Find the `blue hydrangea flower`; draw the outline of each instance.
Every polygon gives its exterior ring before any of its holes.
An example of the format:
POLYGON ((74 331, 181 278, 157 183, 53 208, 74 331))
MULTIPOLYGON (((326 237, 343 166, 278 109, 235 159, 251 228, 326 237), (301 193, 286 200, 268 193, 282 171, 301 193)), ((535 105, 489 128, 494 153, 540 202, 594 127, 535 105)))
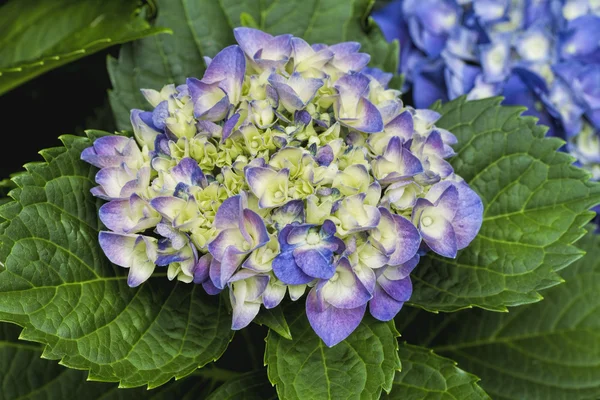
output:
MULTIPOLYGON (((311 44, 290 35, 273 36, 249 27, 233 30, 239 45, 228 46, 211 59, 202 78, 189 77, 182 85, 169 84, 159 90, 141 89, 152 110, 131 110, 132 137, 117 135, 101 137, 81 153, 81 159, 99 168, 92 194, 107 201, 98 212, 106 229, 100 233, 99 244, 110 261, 129 270, 128 284, 133 287, 143 284, 158 268, 166 271, 167 279, 200 285, 211 296, 227 290, 232 310, 232 329, 242 329, 254 319, 262 307, 272 309, 288 299, 296 302, 306 294, 306 313, 311 326, 329 347, 345 339, 360 323, 367 309, 377 320, 392 320, 412 293, 410 273, 427 250, 450 257, 469 244, 481 227, 483 207, 480 198, 454 173, 447 159, 453 155, 454 134, 434 126, 440 114, 403 105, 399 91, 387 87, 392 75, 367 66, 371 56, 359 52, 359 43, 311 44)), ((430 19, 442 27, 426 31, 421 38, 423 46, 440 45, 452 39, 455 22, 442 13, 424 14, 415 2, 411 10, 414 30, 430 19)), ((585 85, 590 78, 584 70, 570 78, 585 85)), ((584 100, 594 104, 594 91, 582 91, 584 100)), ((448 10, 459 16, 460 10, 448 3, 448 10)))
POLYGON ((526 106, 525 114, 537 117, 540 123, 549 127, 549 135, 560 136, 568 142, 564 148, 578 158, 579 165, 596 174, 598 153, 589 137, 600 135, 600 7, 596 1, 584 0, 511 1, 507 0, 394 0, 372 14, 388 40, 398 39, 401 46, 400 72, 406 77, 404 91, 410 92, 415 107, 426 107, 438 100, 444 101, 465 95, 470 99, 504 96, 503 104, 526 106))

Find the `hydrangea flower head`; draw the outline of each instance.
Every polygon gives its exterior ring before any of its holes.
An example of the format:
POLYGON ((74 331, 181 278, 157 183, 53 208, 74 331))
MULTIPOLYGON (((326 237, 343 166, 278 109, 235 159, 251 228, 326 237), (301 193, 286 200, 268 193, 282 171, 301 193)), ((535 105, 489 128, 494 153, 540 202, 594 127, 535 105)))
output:
POLYGON ((598 146, 600 131, 600 2, 592 0, 547 0, 539 1, 517 0, 394 0, 372 14, 388 40, 398 39, 402 48, 400 71, 406 78, 406 92, 411 88, 413 102, 416 107, 426 107, 439 99, 443 101, 466 95, 469 100, 501 95, 504 99, 503 104, 527 106, 526 115, 533 115, 550 128, 549 135, 560 136, 567 142, 565 149, 576 157, 580 166, 590 171, 596 180, 600 179, 600 150, 598 146))
POLYGON ((366 66, 371 57, 359 51, 359 43, 349 42, 332 45, 310 44, 290 35, 272 36, 252 28, 236 28, 234 33, 239 45, 228 46, 207 62, 207 68, 202 79, 190 77, 183 85, 141 90, 153 110, 131 110, 132 136, 102 136, 80 154, 83 160, 99 168, 92 194, 107 201, 98 212, 107 230, 100 232, 99 243, 110 261, 129 270, 129 286, 138 287, 158 269, 165 269, 169 279, 202 286, 209 295, 228 290, 233 312, 232 329, 247 327, 261 309, 277 307, 287 295, 295 302, 306 293, 306 313, 311 326, 329 347, 345 339, 359 324, 368 308, 374 317, 384 321, 392 319, 411 296, 410 273, 427 250, 452 258, 472 241, 481 226, 483 206, 477 194, 455 173, 446 159, 454 154, 451 147, 457 140, 450 132, 435 127, 439 114, 402 105, 398 91, 386 87, 392 75, 366 66))

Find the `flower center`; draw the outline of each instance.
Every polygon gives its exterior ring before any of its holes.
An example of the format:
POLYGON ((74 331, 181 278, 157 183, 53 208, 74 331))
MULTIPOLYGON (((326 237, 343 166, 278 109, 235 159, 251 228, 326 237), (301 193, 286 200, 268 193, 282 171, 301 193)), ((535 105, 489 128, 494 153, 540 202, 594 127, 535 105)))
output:
POLYGON ((306 242, 311 245, 315 245, 319 243, 320 241, 320 237, 318 233, 314 232, 310 232, 307 236, 306 242))
POLYGON ((243 242, 242 247, 242 248, 244 251, 248 251, 250 248, 250 244, 247 242, 243 242))
POLYGON ((277 199, 279 199, 283 198, 283 192, 281 191, 277 191, 274 193, 274 197, 277 199))
POLYGON ((330 278, 330 282, 335 282, 337 281, 339 277, 339 273, 338 272, 334 272, 336 273, 330 278))
POLYGON ((431 225, 433 223, 433 219, 431 217, 427 216, 423 218, 422 221, 423 226, 427 227, 431 225))

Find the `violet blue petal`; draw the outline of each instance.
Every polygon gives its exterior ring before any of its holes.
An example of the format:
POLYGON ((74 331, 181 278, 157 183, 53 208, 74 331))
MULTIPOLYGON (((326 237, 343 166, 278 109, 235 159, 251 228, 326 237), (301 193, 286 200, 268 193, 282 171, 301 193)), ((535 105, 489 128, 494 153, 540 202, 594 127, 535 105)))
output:
POLYGON ((420 254, 416 254, 411 259, 404 263, 396 266, 388 266, 383 272, 386 278, 393 280, 398 280, 403 279, 409 276, 410 274, 418 264, 420 260, 420 254))
POLYGON ((160 130, 164 130, 166 126, 166 122, 165 121, 169 116, 168 102, 165 100, 158 104, 152 113, 152 121, 155 127, 160 130))
POLYGON ((248 57, 252 59, 256 53, 274 37, 262 31, 257 29, 242 27, 238 27, 233 29, 234 36, 237 42, 243 51, 248 57))
POLYGON ((221 142, 222 142, 230 136, 233 131, 234 128, 238 122, 240 117, 240 113, 236 113, 232 116, 223 124, 222 133, 221 132, 222 137, 221 142))
MULTIPOLYGON (((249 325, 259 312, 260 310, 260 303, 245 302, 241 301, 239 302, 242 303, 233 307, 232 325, 231 330, 239 330, 249 325)), ((230 289, 230 297, 233 297, 232 292, 230 289)))
POLYGON ((398 280, 391 280, 386 277, 384 273, 378 277, 377 282, 385 292, 397 301, 405 302, 409 300, 412 294, 412 283, 410 277, 398 280))
POLYGON ((132 254, 138 235, 126 234, 120 234, 112 232, 102 231, 99 234, 99 243, 104 253, 111 262, 119 266, 127 268, 131 267, 132 254))
POLYGON ((436 253, 445 257, 452 258, 456 257, 458 248, 457 247, 456 236, 452 224, 444 218, 436 218, 434 222, 426 228, 421 222, 419 225, 419 229, 424 242, 436 253))
POLYGON ((302 249, 294 249, 293 253, 296 263, 305 274, 315 278, 326 279, 330 279, 335 274, 336 268, 333 264, 331 258, 326 257, 322 252, 316 249, 300 250, 302 249))
POLYGON ((208 279, 202 283, 202 285, 207 294, 211 295, 215 295, 219 294, 222 290, 222 289, 217 288, 210 279, 208 279))
POLYGON ((395 222, 399 240, 395 252, 390 256, 389 265, 397 265, 405 263, 412 259, 413 259, 419 248, 421 243, 421 236, 418 230, 413 223, 403 216, 394 214, 393 217, 395 222))
POLYGON ((250 243, 251 247, 250 251, 262 246, 269 241, 269 235, 263 219, 255 212, 249 209, 243 209, 243 224, 241 224, 242 229, 241 229, 247 242, 250 243))
POLYGON ((286 285, 276 284, 278 285, 268 285, 263 294, 262 300, 263 304, 266 309, 271 309, 279 305, 283 299, 285 295, 286 291, 286 285))
POLYGON ((396 316, 401 309, 404 303, 394 299, 385 292, 381 287, 377 285, 373 296, 369 303, 369 311, 373 317, 381 321, 390 321, 396 316))
POLYGON ((372 296, 369 290, 362 283, 358 278, 350 265, 348 259, 342 258, 338 264, 336 270, 337 278, 327 281, 321 281, 317 288, 319 290, 322 298, 325 302, 336 308, 343 309, 352 309, 364 305, 370 300, 372 296))
POLYGON ((204 282, 209 279, 209 273, 210 265, 212 261, 212 257, 210 254, 206 254, 199 258, 199 259, 194 267, 193 274, 194 274, 194 278, 193 282, 196 284, 200 284, 204 282))
POLYGON ((366 304, 353 309, 338 309, 332 306, 327 305, 323 308, 318 300, 315 287, 309 293, 306 302, 306 311, 307 317, 312 328, 328 347, 332 347, 347 338, 359 325, 364 315, 366 308, 366 304))
POLYGON ((278 255, 273 259, 272 266, 275 276, 284 283, 290 285, 299 285, 306 284, 314 280, 314 278, 304 273, 298 266, 291 251, 290 252, 282 253, 278 255))
POLYGON ((205 72, 202 81, 209 84, 218 83, 220 88, 226 93, 231 103, 235 105, 239 102, 246 68, 246 61, 243 53, 239 46, 235 45, 231 45, 220 51, 212 60, 205 72))
POLYGON ((243 214, 243 203, 241 195, 236 195, 225 200, 219 207, 215 216, 213 226, 218 230, 222 230, 232 228, 238 228, 243 214))
POLYGON ((191 158, 185 157, 174 167, 170 171, 175 180, 179 182, 183 182, 189 185, 194 186, 206 187, 208 184, 205 176, 203 172, 199 166, 198 162, 191 158))

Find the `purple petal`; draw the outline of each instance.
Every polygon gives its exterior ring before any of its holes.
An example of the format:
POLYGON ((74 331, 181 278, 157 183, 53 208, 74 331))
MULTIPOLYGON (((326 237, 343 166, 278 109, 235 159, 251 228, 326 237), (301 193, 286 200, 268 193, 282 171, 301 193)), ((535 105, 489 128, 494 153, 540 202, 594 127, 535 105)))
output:
POLYGON ((194 274, 194 278, 193 282, 196 284, 202 283, 209 279, 209 275, 210 265, 213 258, 211 254, 206 254, 199 258, 199 259, 194 267, 193 274, 194 274))
POLYGON ((412 294, 412 283, 410 277, 398 280, 391 280, 387 278, 384 274, 383 274, 378 277, 377 282, 385 292, 397 301, 405 302, 409 300, 412 294))
POLYGON ((226 115, 230 105, 230 101, 224 90, 220 88, 218 83, 208 84, 195 78, 189 78, 185 81, 189 89, 191 98, 194 105, 194 115, 198 118, 206 119, 210 121, 217 121, 223 119, 226 115))
POLYGON ((238 27, 233 29, 234 36, 237 42, 243 51, 248 57, 252 59, 257 52, 274 37, 264 32, 257 29, 242 27, 238 27))
POLYGON ((370 76, 378 82, 385 88, 386 88, 390 81, 393 77, 393 73, 387 73, 378 68, 373 68, 367 67, 369 68, 365 68, 360 72, 362 73, 370 76))
POLYGON ((113 200, 101 206, 99 210, 99 217, 103 224, 109 229, 116 232, 125 233, 133 233, 133 231, 142 231, 155 226, 160 221, 160 217, 156 217, 148 216, 146 208, 148 204, 145 200, 141 199, 138 195, 134 194, 127 200, 113 200), (132 213, 140 212, 142 215, 140 219, 132 219, 132 213))
POLYGON ((274 37, 270 38, 254 55, 254 59, 273 60, 277 61, 282 60, 288 60, 292 49, 291 44, 292 34, 285 34, 274 37))
POLYGON ((381 321, 390 321, 398 314, 404 303, 394 299, 385 292, 378 284, 375 288, 373 299, 369 303, 369 311, 373 317, 381 321))
POLYGON ((173 177, 178 182, 183 182, 189 185, 194 186, 198 186, 203 187, 207 186, 206 178, 204 174, 199 166, 198 162, 191 158, 187 157, 182 159, 176 166, 172 168, 170 172, 173 177))
POLYGON ((222 142, 230 136, 238 122, 240 117, 240 113, 236 113, 223 124, 222 133, 221 132, 222 137, 221 142, 222 142))
POLYGON ((380 113, 376 106, 371 103, 370 101, 365 98, 361 98, 359 101, 358 106, 359 113, 355 120, 351 120, 342 118, 339 119, 340 122, 359 131, 367 133, 374 133, 381 132, 384 128, 383 121, 380 113))
POLYGON ((420 255, 416 254, 415 256, 406 262, 397 266, 390 266, 386 267, 383 273, 388 279, 393 280, 398 280, 403 279, 409 276, 410 274, 418 264, 420 260, 420 255))
POLYGON ((334 154, 332 149, 331 146, 327 145, 319 148, 316 154, 315 158, 317 162, 320 166, 329 166, 334 159, 334 154))
POLYGON ((222 289, 217 288, 212 282, 210 279, 203 282, 202 285, 207 294, 211 295, 215 295, 219 294, 222 290, 222 289))
POLYGON ((361 97, 368 95, 369 86, 370 82, 369 78, 363 74, 358 73, 354 74, 349 74, 345 75, 336 81, 334 88, 338 89, 341 94, 349 95, 353 97, 357 100, 361 97))
POLYGON ((334 54, 339 55, 346 55, 348 54, 357 52, 360 48, 361 47, 360 43, 356 42, 342 42, 330 46, 328 47, 334 54))
POLYGON ((168 102, 165 100, 158 104, 152 113, 152 121, 155 127, 163 131, 166 126, 165 120, 170 116, 168 106, 168 102))
POLYGON ((127 198, 130 196, 123 196, 122 193, 124 186, 129 182, 135 182, 135 176, 133 176, 131 172, 123 168, 117 167, 110 168, 104 168, 98 171, 95 177, 96 182, 101 186, 108 199, 120 199, 127 198))
POLYGON ((132 258, 132 254, 138 235, 121 234, 111 232, 103 231, 99 233, 99 243, 104 253, 111 262, 119 266, 127 268, 131 267, 132 258))
POLYGON ((238 228, 243 214, 242 195, 236 195, 225 200, 218 208, 213 225, 218 230, 234 228, 238 228))
POLYGON ((276 91, 280 101, 287 111, 292 112, 303 109, 305 106, 305 104, 298 94, 294 90, 292 87, 287 84, 285 80, 279 74, 274 74, 269 78, 269 82, 276 91))
POLYGON ((404 217, 396 214, 393 217, 395 222, 398 235, 398 244, 394 253, 390 256, 389 265, 397 265, 405 263, 412 259, 419 249, 421 242, 421 236, 418 230, 411 221, 404 217))
POLYGON ((306 302, 306 309, 307 317, 312 328, 328 347, 332 347, 347 338, 359 325, 364 315, 366 308, 366 304, 353 309, 338 309, 332 306, 324 306, 319 303, 315 288, 313 288, 308 295, 306 302))
POLYGON ((269 241, 269 235, 263 219, 255 212, 249 209, 243 209, 243 224, 241 225, 244 229, 242 231, 247 242, 251 243, 251 249, 248 251, 254 250, 254 248, 261 247, 269 241))
POLYGON ((386 125, 385 126, 385 132, 399 137, 403 139, 403 141, 407 141, 411 139, 413 135, 414 130, 414 126, 412 114, 408 111, 404 111, 386 125))
POLYGON ((218 83, 220 88, 226 93, 231 103, 235 105, 239 102, 246 68, 246 61, 243 53, 239 46, 235 45, 231 45, 220 51, 212 60, 205 72, 202 81, 209 84, 218 83))
POLYGON ((212 240, 208 245, 208 249, 215 259, 219 260, 222 264, 226 253, 229 248, 231 247, 241 252, 243 246, 246 242, 241 231, 235 228, 230 228, 232 229, 227 229, 220 232, 215 239, 212 240))
POLYGON ((128 147, 132 145, 137 148, 137 143, 131 139, 126 137, 114 135, 105 136, 95 140, 93 146, 87 148, 82 151, 81 156, 82 160, 99 168, 112 167, 118 167, 129 158, 122 152, 128 147))
POLYGON ((187 202, 185 200, 172 196, 161 196, 153 198, 150 202, 150 205, 163 216, 171 221, 175 220, 180 211, 185 208, 187 202))
POLYGON ((146 120, 145 116, 151 116, 151 112, 145 112, 141 110, 133 109, 130 114, 130 120, 136 139, 143 144, 147 144, 150 150, 154 150, 154 142, 156 138, 161 132, 156 129, 155 127, 148 124, 149 121, 144 121, 146 120))
POLYGON ((300 249, 294 249, 293 253, 296 263, 304 273, 315 278, 328 279, 332 277, 335 273, 336 268, 333 264, 331 260, 329 260, 319 251, 315 249, 302 250, 300 249))
POLYGON ((327 282, 323 281, 318 285, 316 289, 321 291, 322 298, 325 302, 338 309, 353 309, 367 303, 372 297, 369 291, 358 278, 346 258, 342 258, 339 263, 336 269, 337 278, 327 282))
POLYGON ((427 196, 434 199, 446 191, 448 187, 453 186, 457 188, 458 196, 458 202, 455 214, 452 223, 456 235, 457 249, 464 249, 474 239, 482 225, 483 213, 483 205, 480 197, 469 186, 465 181, 458 182, 446 181, 442 181, 432 186, 427 196))
POLYGON ((290 252, 282 253, 275 257, 272 263, 273 272, 277 278, 286 284, 291 285, 299 285, 311 282, 314 278, 304 273, 298 266, 291 251, 290 252))
POLYGON ((212 282, 218 287, 224 287, 228 283, 235 272, 242 263, 247 254, 247 252, 240 251, 234 247, 230 247, 226 249, 226 250, 222 258, 221 263, 221 268, 220 285, 219 282, 212 282))
POLYGON ((206 287, 203 284, 203 286, 208 293, 211 294, 207 289, 213 287, 220 292, 224 287, 221 283, 221 264, 218 260, 213 257, 213 258, 210 264, 209 273, 209 281, 212 283, 206 287))
POLYGON ((354 53, 350 54, 341 56, 342 55, 335 54, 331 64, 340 70, 346 73, 353 72, 361 71, 369 62, 371 58, 369 54, 363 53, 354 53))
MULTIPOLYGON (((260 303, 241 302, 241 304, 233 307, 232 325, 231 330, 239 330, 249 325, 256 316, 260 310, 260 303)), ((232 292, 230 289, 230 297, 233 297, 232 292)), ((233 299, 232 302, 233 305, 233 299)))
POLYGON ((426 227, 421 223, 419 224, 419 228, 422 237, 426 244, 435 252, 445 257, 455 258, 457 253, 457 245, 456 236, 452 224, 448 221, 442 218, 437 218, 430 226, 426 227))
POLYGON ((285 295, 286 291, 286 286, 279 284, 269 284, 265 290, 262 298, 263 304, 266 309, 270 309, 275 307, 279 305, 283 299, 285 295))

